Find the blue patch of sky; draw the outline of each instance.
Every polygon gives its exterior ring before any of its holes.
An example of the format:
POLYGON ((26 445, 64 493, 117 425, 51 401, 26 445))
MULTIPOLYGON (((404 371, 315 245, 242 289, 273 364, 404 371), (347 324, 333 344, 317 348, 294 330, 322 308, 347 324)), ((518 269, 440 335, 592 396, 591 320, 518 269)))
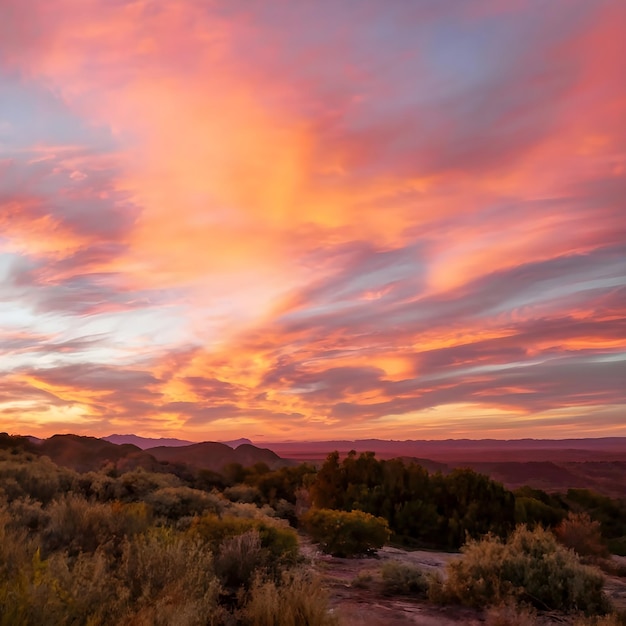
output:
POLYGON ((88 124, 69 109, 62 100, 45 88, 31 83, 27 84, 15 77, 0 74, 0 153, 19 151, 37 145, 45 144, 52 145, 87 145, 98 151, 111 151, 115 144, 110 130, 104 127, 96 127, 88 124))
POLYGON ((585 273, 579 276, 563 276, 542 280, 538 280, 532 284, 522 288, 512 297, 505 299, 497 305, 488 309, 480 311, 479 316, 500 314, 520 307, 529 306, 548 301, 554 301, 576 295, 582 300, 587 298, 592 292, 603 291, 608 291, 616 287, 626 286, 626 277, 623 262, 615 262, 585 273))

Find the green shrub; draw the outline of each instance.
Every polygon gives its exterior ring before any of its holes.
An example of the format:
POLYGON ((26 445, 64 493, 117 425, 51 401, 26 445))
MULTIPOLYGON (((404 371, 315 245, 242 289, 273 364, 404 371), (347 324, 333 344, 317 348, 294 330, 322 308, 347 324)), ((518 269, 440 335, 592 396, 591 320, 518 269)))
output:
POLYGON ((505 543, 495 537, 488 537, 480 541, 472 541, 463 548, 464 558, 449 563, 447 580, 443 586, 444 597, 463 604, 481 607, 513 601, 519 604, 529 604, 541 609, 572 611, 583 611, 588 614, 604 614, 610 606, 603 592, 603 577, 599 571, 581 564, 576 554, 560 545, 553 534, 541 528, 531 531, 520 525, 505 543))
POLYGON ((127 502, 133 502, 145 500, 148 495, 156 491, 170 487, 181 487, 181 480, 173 474, 149 472, 140 467, 123 474, 116 480, 114 488, 115 499, 127 502))
POLYGON ((225 497, 234 502, 261 504, 263 500, 263 496, 257 487, 242 484, 238 484, 227 488, 223 492, 225 497))
POLYGON ((353 511, 349 512, 326 509, 311 509, 301 519, 302 526, 320 546, 327 553, 340 557, 348 557, 360 555, 369 555, 384 546, 389 539, 390 533, 386 520, 360 511, 353 511))
POLYGON ((383 583, 383 587, 386 592, 392 594, 424 594, 428 589, 428 581, 421 569, 416 566, 395 561, 386 561, 381 568, 381 575, 383 583))
POLYGON ((57 466, 47 457, 38 457, 31 454, 10 454, 6 451, 0 451, 0 481, 7 501, 29 497, 44 504, 51 502, 55 497, 71 491, 77 480, 78 475, 70 469, 57 466))
POLYGON ((553 527, 560 523, 564 516, 564 511, 558 508, 533 497, 523 496, 516 494, 515 501, 515 520, 517 524, 525 524, 531 528, 537 525, 541 525, 545 527, 553 527))
POLYGON ((219 496, 187 487, 165 487, 149 494, 144 500, 151 505, 156 516, 176 520, 183 517, 199 515, 208 510, 213 513, 220 513, 223 507, 223 499, 219 496))
POLYGON ((248 587, 256 570, 269 577, 278 578, 284 570, 297 562, 299 555, 297 536, 293 530, 277 521, 267 518, 241 518, 226 516, 222 518, 212 515, 206 515, 193 520, 188 534, 201 539, 216 554, 216 570, 223 583, 232 591, 239 587, 248 587))

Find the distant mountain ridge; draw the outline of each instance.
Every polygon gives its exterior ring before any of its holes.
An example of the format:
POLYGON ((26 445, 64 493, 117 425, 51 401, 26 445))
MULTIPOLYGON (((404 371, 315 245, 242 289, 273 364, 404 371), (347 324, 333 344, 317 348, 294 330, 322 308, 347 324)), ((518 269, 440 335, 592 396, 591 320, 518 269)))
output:
POLYGON ((171 447, 163 446, 150 448, 146 451, 160 461, 166 461, 172 463, 184 463, 192 467, 218 470, 229 464, 238 463, 245 467, 260 463, 265 463, 272 469, 289 463, 282 459, 275 453, 269 449, 256 447, 251 444, 242 444, 234 449, 226 444, 217 442, 203 442, 184 446, 171 447))
MULTIPOLYGON (((192 445, 198 443, 193 441, 174 438, 156 438, 144 437, 132 434, 113 434, 102 438, 102 439, 118 445, 127 444, 132 444, 144 450, 156 447, 180 447, 192 445)), ((223 443, 231 448, 235 448, 243 444, 248 444, 252 445, 252 441, 246 438, 241 438, 230 441, 221 441, 218 443, 223 443)))
POLYGON ((191 445, 195 442, 173 438, 153 438, 143 437, 132 434, 113 434, 102 438, 104 440, 117 445, 131 444, 136 446, 141 449, 146 449, 159 446, 178 447, 191 445))
POLYGON ((626 437, 603 437, 605 438, 555 439, 526 439, 504 440, 489 439, 407 440, 401 441, 374 439, 350 440, 336 440, 309 442, 279 442, 263 443, 264 447, 271 449, 282 457, 306 460, 320 459, 330 452, 336 450, 343 454, 353 449, 358 452, 373 451, 381 458, 389 458, 398 456, 427 458, 434 461, 449 462, 482 461, 552 461, 556 452, 560 460, 576 461, 587 460, 626 460, 626 437))
MULTIPOLYGON (((153 472, 182 473, 204 469, 220 472, 228 465, 235 463, 248 467, 263 462, 272 469, 305 461, 321 464, 329 452, 336 450, 343 456, 353 449, 359 452, 374 451, 378 458, 402 458, 407 462, 416 462, 433 472, 439 471, 446 473, 457 467, 468 467, 488 475, 511 489, 528 484, 548 491, 565 491, 570 488, 588 488, 612 497, 626 497, 626 438, 575 439, 561 440, 510 440, 387 441, 378 439, 266 444, 261 448, 253 445, 246 439, 229 442, 236 447, 220 442, 187 443, 179 439, 174 446, 157 445, 146 450, 129 442, 117 444, 108 440, 69 434, 53 436, 47 439, 0 433, 0 450, 22 449, 33 454, 49 456, 55 463, 81 472, 113 468, 119 472, 140 468, 153 472)), ((137 437, 144 446, 165 440, 137 437)), ((118 435, 123 441, 137 436, 118 435)))
POLYGON ((242 443, 234 449, 225 443, 211 442, 196 443, 171 446, 158 446, 144 450, 131 443, 114 443, 106 439, 68 434, 58 434, 45 439, 37 439, 0 433, 0 449, 20 448, 31 453, 48 457, 58 465, 71 468, 80 472, 84 472, 112 467, 119 471, 126 471, 140 467, 146 470, 156 472, 175 472, 177 467, 186 466, 191 469, 207 469, 219 472, 228 464, 238 463, 245 467, 252 466, 258 463, 265 463, 272 469, 287 465, 293 465, 292 461, 282 459, 271 450, 259 448, 249 443, 242 443))

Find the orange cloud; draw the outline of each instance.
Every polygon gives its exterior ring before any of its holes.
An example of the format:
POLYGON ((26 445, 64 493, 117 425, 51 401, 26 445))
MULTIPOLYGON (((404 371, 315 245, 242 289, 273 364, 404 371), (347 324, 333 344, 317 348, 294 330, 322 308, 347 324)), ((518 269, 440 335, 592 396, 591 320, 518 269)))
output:
POLYGON ((470 10, 445 1, 430 7, 372 5, 371 9, 258 3, 133 2, 8 0, 9 18, 0 25, 0 78, 37 86, 59 104, 50 122, 68 140, 53 146, 30 136, 19 107, 12 107, 7 128, 18 128, 14 143, 0 144, 0 272, 7 311, 0 311, 0 346, 19 346, 19 364, 0 359, 7 383, 0 410, 9 420, 20 407, 41 430, 71 421, 101 434, 122 424, 144 433, 229 437, 247 429, 285 437, 317 437, 319 432, 416 437, 421 432, 444 434, 439 418, 456 433, 502 432, 504 420, 516 434, 542 425, 558 433, 585 414, 625 404, 618 373, 623 364, 625 301, 623 196, 626 192, 626 87, 621 77, 623 8, 614 3, 578 3, 570 12, 558 1, 538 17, 527 4, 478 3, 470 10), (70 118, 81 130, 64 128, 70 118), (74 346, 64 354, 55 345, 74 346))

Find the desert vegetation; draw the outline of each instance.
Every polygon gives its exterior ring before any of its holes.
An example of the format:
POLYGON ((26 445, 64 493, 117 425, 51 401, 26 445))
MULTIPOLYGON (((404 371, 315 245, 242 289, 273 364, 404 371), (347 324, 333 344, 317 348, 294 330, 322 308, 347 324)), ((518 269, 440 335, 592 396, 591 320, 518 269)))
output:
POLYGON ((541 528, 530 530, 520 525, 505 541, 491 535, 479 541, 471 541, 463 547, 464 558, 452 562, 448 567, 447 577, 438 591, 433 585, 433 596, 441 592, 440 599, 481 607, 512 602, 521 605, 531 605, 538 609, 555 610, 567 612, 577 611, 593 615, 602 615, 609 612, 608 600, 603 593, 603 576, 598 570, 582 564, 576 554, 558 543, 553 534, 541 528))
POLYGON ((388 560, 353 578, 353 588, 376 589, 385 596, 401 596, 419 602, 468 606, 484 612, 485 624, 534 624, 538 613, 549 611, 572 616, 581 625, 622 623, 604 594, 601 568, 613 575, 624 573, 608 558, 614 546, 620 546, 625 533, 624 503, 580 489, 552 495, 529 487, 512 492, 485 476, 468 469, 430 473, 415 462, 377 460, 373 454, 330 455, 319 469, 306 464, 272 468, 260 461, 248 467, 230 462, 219 471, 164 462, 146 469, 104 460, 101 469, 77 471, 59 464, 6 436, 0 449, 0 625, 41 624, 186 624, 278 626, 339 624, 323 581, 300 551, 303 536, 320 551, 342 558, 373 555, 391 541, 395 546, 461 550, 462 558, 455 558, 439 576, 402 561, 388 560))
POLYGON ((78 473, 52 464, 51 460, 15 450, 0 452, 0 625, 9 626, 24 624, 248 624, 256 626, 334 625, 321 584, 302 565, 295 531, 269 507, 245 502, 234 502, 217 491, 208 492, 185 485, 177 476, 138 469, 116 475, 103 472, 78 473))

